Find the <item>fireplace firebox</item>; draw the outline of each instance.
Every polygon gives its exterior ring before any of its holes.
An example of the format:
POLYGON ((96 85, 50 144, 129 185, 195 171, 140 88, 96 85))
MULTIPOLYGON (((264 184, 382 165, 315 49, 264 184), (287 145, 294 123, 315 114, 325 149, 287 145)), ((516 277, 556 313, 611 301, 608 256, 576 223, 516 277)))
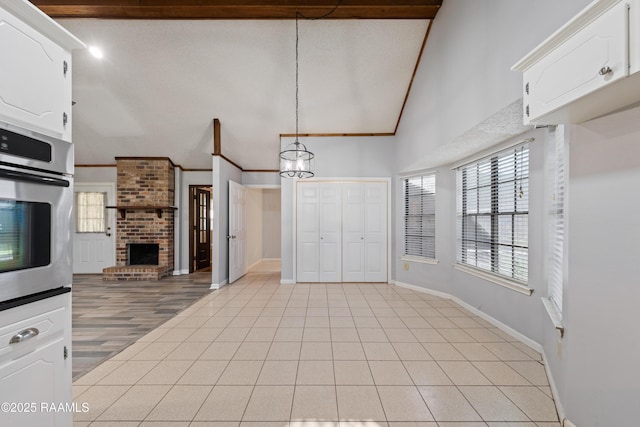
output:
POLYGON ((151 244, 145 244, 131 243, 127 245, 127 265, 159 265, 159 244, 155 243, 151 244))

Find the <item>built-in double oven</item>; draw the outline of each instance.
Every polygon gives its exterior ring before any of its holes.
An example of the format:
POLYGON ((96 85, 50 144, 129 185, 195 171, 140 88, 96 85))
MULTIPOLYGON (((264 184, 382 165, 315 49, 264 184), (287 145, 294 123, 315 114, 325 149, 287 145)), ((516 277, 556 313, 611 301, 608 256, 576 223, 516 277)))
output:
POLYGON ((71 225, 71 213, 73 201, 73 146, 69 143, 0 124, 0 307, 27 299, 42 297, 68 290, 72 280, 71 225))

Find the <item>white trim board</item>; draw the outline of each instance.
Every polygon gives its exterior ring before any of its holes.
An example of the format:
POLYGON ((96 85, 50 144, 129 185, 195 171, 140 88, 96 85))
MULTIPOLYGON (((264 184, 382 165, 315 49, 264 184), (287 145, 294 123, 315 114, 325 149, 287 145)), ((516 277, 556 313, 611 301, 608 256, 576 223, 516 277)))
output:
POLYGON ((262 262, 263 262, 263 259, 259 259, 253 263, 249 266, 248 265, 247 271, 251 270, 252 268, 256 266, 262 262))
POLYGON ((524 335, 480 310, 474 307, 455 296, 450 294, 397 281, 392 282, 397 286, 432 295, 445 299, 451 300, 460 305, 466 309, 497 327, 504 332, 517 339, 539 353, 543 353, 543 349, 542 345, 524 335))
POLYGON ((553 398, 554 399, 556 408, 561 425, 567 425, 566 423, 567 421, 565 412, 560 400, 558 391, 548 363, 548 359, 544 350, 541 352, 543 359, 543 363, 545 371, 550 387, 553 398))
POLYGON ((174 270, 173 273, 174 276, 183 275, 189 274, 188 268, 187 270, 174 270))
POLYGON ((227 285, 228 281, 227 278, 220 283, 216 284, 217 283, 212 283, 210 287, 210 289, 215 290, 219 289, 226 285, 227 285))

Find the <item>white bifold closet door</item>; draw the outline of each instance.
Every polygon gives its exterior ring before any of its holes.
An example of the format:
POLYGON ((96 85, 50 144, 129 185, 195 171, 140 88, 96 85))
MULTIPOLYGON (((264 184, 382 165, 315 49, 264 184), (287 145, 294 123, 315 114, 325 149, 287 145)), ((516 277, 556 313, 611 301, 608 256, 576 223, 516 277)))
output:
POLYGON ((387 182, 348 183, 328 182, 300 182, 297 189, 297 282, 387 282, 387 182))
POLYGON ((387 282, 387 185, 383 182, 369 182, 365 183, 343 183, 343 263, 342 282, 387 282))

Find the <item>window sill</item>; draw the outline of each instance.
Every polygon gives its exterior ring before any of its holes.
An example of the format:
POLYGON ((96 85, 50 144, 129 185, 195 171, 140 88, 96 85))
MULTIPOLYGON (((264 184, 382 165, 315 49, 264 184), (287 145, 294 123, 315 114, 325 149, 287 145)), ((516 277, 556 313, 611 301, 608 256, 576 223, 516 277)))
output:
POLYGON ((427 264, 432 264, 434 265, 439 263, 439 260, 433 258, 429 258, 412 256, 403 256, 400 258, 402 261, 406 261, 413 262, 427 264))
POLYGON ((564 327, 562 324, 562 316, 560 312, 554 303, 547 297, 540 298, 556 330, 557 330, 561 339, 564 335, 564 327))
POLYGON ((526 295, 531 296, 534 290, 518 282, 514 281, 495 275, 491 273, 482 271, 475 268, 459 264, 454 264, 453 267, 458 270, 477 277, 526 295))

